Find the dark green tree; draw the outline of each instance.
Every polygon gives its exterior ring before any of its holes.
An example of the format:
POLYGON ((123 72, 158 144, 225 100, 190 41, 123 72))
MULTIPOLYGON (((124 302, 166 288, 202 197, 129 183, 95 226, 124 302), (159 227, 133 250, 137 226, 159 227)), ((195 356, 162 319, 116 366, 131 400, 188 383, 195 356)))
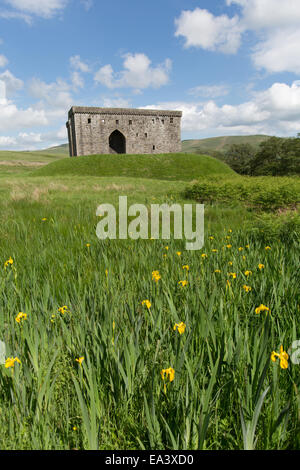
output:
POLYGON ((232 144, 229 149, 225 153, 225 162, 235 171, 240 174, 249 175, 250 173, 251 163, 255 156, 255 148, 248 143, 244 144, 232 144))
POLYGON ((257 152, 250 165, 250 175, 291 175, 300 173, 300 139, 298 135, 296 138, 285 138, 273 137, 264 142, 261 143, 257 152))

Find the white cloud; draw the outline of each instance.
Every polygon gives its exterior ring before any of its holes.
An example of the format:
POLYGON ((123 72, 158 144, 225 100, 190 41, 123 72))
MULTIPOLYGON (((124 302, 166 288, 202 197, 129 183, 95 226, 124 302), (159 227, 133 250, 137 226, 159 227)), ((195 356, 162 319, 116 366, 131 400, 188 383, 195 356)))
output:
POLYGON ((73 100, 70 89, 70 85, 64 81, 59 79, 55 82, 49 83, 44 82, 37 78, 33 78, 30 82, 29 87, 29 92, 32 97, 39 100, 35 105, 35 109, 43 109, 47 110, 47 116, 52 116, 52 118, 59 117, 65 115, 69 108, 72 106, 73 100))
POLYGON ((30 107, 26 109, 20 109, 11 101, 7 99, 6 88, 6 84, 4 80, 0 78, 0 133, 2 134, 8 130, 13 130, 15 131, 19 129, 21 130, 25 128, 45 126, 48 122, 44 110, 40 110, 34 109, 30 107))
POLYGON ((300 115, 299 111, 300 107, 300 80, 293 82, 291 86, 284 83, 274 83, 268 90, 256 93, 256 100, 259 104, 261 108, 263 108, 273 114, 274 117, 279 120, 293 120, 296 118, 300 119, 300 115))
POLYGON ((98 70, 94 76, 95 82, 103 85, 111 89, 118 88, 132 88, 136 90, 140 90, 151 87, 154 88, 158 88, 169 82, 169 74, 171 67, 171 59, 165 59, 164 63, 152 68, 150 59, 144 54, 140 53, 134 54, 125 54, 123 65, 124 68, 121 72, 115 73, 111 65, 109 64, 102 67, 98 70))
POLYGON ((130 101, 124 98, 120 97, 115 97, 117 98, 103 98, 103 107, 108 107, 108 108, 112 107, 121 108, 130 108, 131 106, 131 105, 130 101))
POLYGON ((71 80, 73 85, 75 89, 76 90, 80 88, 84 88, 84 80, 81 74, 82 73, 88 73, 91 71, 89 66, 84 62, 81 59, 79 55, 75 55, 75 56, 70 57, 70 64, 71 66, 74 70, 71 75, 71 80))
POLYGON ((12 10, 11 11, 5 10, 1 10, 0 13, 0 18, 7 19, 20 19, 24 21, 28 24, 32 24, 32 18, 30 15, 20 12, 12 10))
POLYGON ((190 89, 188 92, 190 94, 197 97, 212 98, 216 98, 218 97, 227 95, 229 92, 229 87, 226 85, 201 85, 190 89))
POLYGON ((29 133, 22 132, 20 133, 19 133, 17 139, 16 137, 16 142, 18 142, 20 144, 34 144, 42 142, 41 135, 40 133, 35 133, 31 132, 29 133))
POLYGON ((1 136, 0 134, 0 148, 7 149, 8 149, 11 147, 16 145, 16 140, 14 137, 8 136, 1 136))
POLYGON ((174 21, 177 27, 175 34, 175 36, 183 36, 185 39, 185 47, 189 47, 193 46, 202 48, 208 50, 216 51, 217 50, 226 53, 236 53, 240 45, 241 35, 243 29, 239 21, 239 17, 237 15, 230 19, 227 15, 215 16, 208 11, 203 9, 197 8, 192 11, 187 10, 182 12, 179 18, 174 21))
POLYGON ((227 4, 237 4, 241 6, 242 14, 240 21, 245 29, 254 31, 259 34, 259 40, 254 49, 252 56, 253 62, 256 67, 260 69, 264 69, 271 73, 288 72, 300 73, 300 60, 299 56, 300 38, 299 26, 300 20, 300 4, 299 0, 264 0, 227 0, 227 4))
POLYGON ((0 80, 4 82, 6 87, 6 96, 9 97, 19 90, 22 89, 24 84, 23 81, 15 77, 9 70, 5 70, 4 72, 0 74, 0 80))
POLYGON ((70 63, 72 67, 73 68, 81 72, 86 73, 90 72, 90 69, 88 65, 82 61, 79 55, 75 55, 75 56, 70 57, 70 63))
POLYGON ((254 50, 252 57, 255 66, 259 69, 265 69, 268 71, 273 73, 286 71, 300 74, 300 56, 299 52, 300 46, 300 29, 294 30, 278 30, 268 35, 266 40, 258 43, 254 50))
POLYGON ((253 134, 262 133, 272 135, 296 135, 300 128, 300 117, 299 113, 300 101, 300 81, 294 81, 291 86, 284 83, 275 83, 268 89, 262 92, 255 92, 251 101, 244 102, 238 105, 227 105, 219 106, 212 100, 205 102, 194 103, 182 102, 169 102, 146 106, 147 109, 169 109, 180 110, 183 112, 182 123, 182 131, 207 135, 253 134))
POLYGON ((65 143, 67 140, 67 135, 66 128, 64 125, 63 127, 55 131, 45 133, 37 132, 39 133, 31 132, 20 132, 14 136, 0 136, 0 148, 8 150, 35 150, 52 146, 60 145, 61 143, 65 143))
POLYGON ((46 18, 50 18, 57 14, 60 11, 65 8, 69 0, 5 0, 6 3, 18 12, 24 13, 30 15, 34 15, 46 18))
POLYGON ((300 56, 298 52, 300 45, 300 34, 299 30, 300 18, 300 0, 248 0, 226 0, 227 7, 234 4, 240 6, 240 14, 230 18, 226 15, 216 16, 206 10, 196 8, 192 11, 182 11, 180 17, 175 20, 176 28, 175 36, 183 36, 185 40, 185 47, 199 47, 203 49, 214 51, 220 51, 224 53, 236 53, 240 46, 243 32, 251 31, 257 35, 257 43, 251 56, 254 64, 258 69, 264 69, 271 73, 286 72, 300 73, 300 56))
POLYGON ((289 27, 293 26, 298 27, 300 19, 300 4, 299 0, 274 0, 226 0, 227 5, 236 4, 240 5, 242 8, 242 21, 247 29, 255 30, 279 28, 289 27))
POLYGON ((94 1, 92 0, 81 0, 81 5, 82 3, 86 11, 89 11, 92 7, 94 3, 94 1))
POLYGON ((6 65, 8 62, 8 60, 4 55, 0 54, 0 66, 1 68, 6 66, 6 65))
POLYGON ((84 81, 80 73, 76 71, 73 71, 71 75, 71 80, 73 85, 75 89, 82 88, 84 88, 84 81))

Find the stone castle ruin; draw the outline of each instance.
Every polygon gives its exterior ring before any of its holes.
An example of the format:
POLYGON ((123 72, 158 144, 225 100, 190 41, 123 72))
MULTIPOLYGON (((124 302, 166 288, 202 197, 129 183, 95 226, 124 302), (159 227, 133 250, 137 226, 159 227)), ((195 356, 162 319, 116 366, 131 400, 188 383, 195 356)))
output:
POLYGON ((181 152, 181 111, 169 111, 142 109, 83 107, 73 106, 69 112, 67 125, 69 145, 69 152, 71 157, 94 154, 107 154, 112 153, 127 154, 139 154, 176 153, 181 152))

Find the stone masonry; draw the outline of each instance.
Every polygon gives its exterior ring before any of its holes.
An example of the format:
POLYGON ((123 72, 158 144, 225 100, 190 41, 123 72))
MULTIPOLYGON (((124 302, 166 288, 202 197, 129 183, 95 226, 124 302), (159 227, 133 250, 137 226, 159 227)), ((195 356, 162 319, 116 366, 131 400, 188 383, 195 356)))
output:
POLYGON ((74 106, 69 110, 67 126, 69 143, 69 152, 71 157, 94 154, 124 153, 133 154, 181 153, 181 111, 169 111, 142 109, 79 107, 74 106))

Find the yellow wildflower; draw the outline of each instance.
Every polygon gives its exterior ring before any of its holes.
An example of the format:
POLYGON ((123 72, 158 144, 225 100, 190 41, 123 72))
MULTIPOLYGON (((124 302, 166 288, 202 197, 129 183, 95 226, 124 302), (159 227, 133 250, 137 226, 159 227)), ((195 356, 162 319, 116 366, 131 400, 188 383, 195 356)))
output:
POLYGON ((229 260, 228 265, 232 266, 234 264, 232 263, 234 262, 230 261, 229 260))
POLYGON ((246 293, 247 293, 253 289, 249 286, 245 285, 243 285, 243 287, 246 293))
POLYGON ((266 246, 265 248, 266 252, 267 250, 271 250, 271 247, 270 246, 266 246))
POLYGON ((221 273, 221 270, 219 269, 217 269, 213 272, 217 273, 221 273))
POLYGON ((264 264, 260 263, 258 266, 258 267, 260 270, 264 269, 265 265, 264 267, 264 264))
POLYGON ((147 299, 142 301, 142 305, 146 305, 147 309, 150 309, 151 305, 151 302, 147 299))
POLYGON ((47 221, 47 218, 42 218, 42 221, 47 221))
POLYGON ((179 256, 181 256, 181 252, 180 253, 179 251, 175 253, 179 256))
POLYGON ((87 243, 86 246, 87 247, 89 248, 91 245, 90 243, 87 243))
POLYGON ((177 283, 183 287, 185 287, 188 283, 188 281, 184 280, 182 280, 177 283))
POLYGON ((161 278, 160 273, 159 275, 159 271, 153 271, 152 274, 152 280, 153 280, 157 283, 161 278))
POLYGON ((13 369, 15 362, 17 362, 21 364, 21 361, 16 357, 14 358, 7 358, 5 364, 5 368, 9 368, 12 367, 13 369))
POLYGON ((232 246, 233 245, 229 244, 225 246, 228 248, 231 248, 232 246))
POLYGON ((244 246, 248 249, 250 248, 250 245, 248 244, 244 246))
POLYGON ((162 380, 165 380, 165 375, 167 379, 169 376, 169 380, 171 383, 174 379, 175 375, 175 371, 171 366, 170 368, 161 370, 161 374, 162 380))
POLYGON ((244 273, 246 277, 247 275, 247 277, 251 275, 252 275, 252 271, 248 270, 247 269, 244 273))
POLYGON ((15 317, 16 322, 20 323, 22 319, 23 320, 26 320, 27 318, 27 314, 22 312, 18 312, 20 313, 16 316, 16 319, 15 317))
POLYGON ((276 353, 275 351, 272 351, 271 356, 271 360, 274 362, 276 362, 277 358, 278 357, 280 361, 280 367, 283 369, 287 369, 288 367, 288 362, 289 356, 286 351, 283 350, 283 346, 281 344, 280 349, 280 353, 276 353))
POLYGON ((202 254, 201 255, 202 258, 207 258, 207 254, 204 253, 202 254))
POLYGON ((6 268, 8 266, 13 264, 13 260, 11 257, 4 263, 4 267, 6 268))
POLYGON ((76 358, 76 363, 77 361, 80 365, 81 366, 84 359, 83 355, 82 357, 77 358, 79 359, 76 358))
POLYGON ((63 307, 59 307, 58 310, 60 313, 64 315, 67 311, 68 313, 68 307, 66 306, 61 306, 63 307))
POLYGON ((238 251, 239 249, 239 251, 243 251, 243 247, 239 247, 238 251))
POLYGON ((168 245, 167 247, 166 245, 165 250, 167 250, 168 252, 169 248, 168 245))
POLYGON ((176 323, 173 328, 175 332, 176 328, 177 328, 180 335, 184 333, 186 326, 187 325, 183 322, 179 322, 181 323, 176 323))
POLYGON ((214 237, 212 236, 209 237, 210 240, 214 240, 214 237))
POLYGON ((189 265, 185 265, 181 267, 184 268, 182 269, 189 271, 190 267, 189 269, 189 265))
POLYGON ((219 252, 218 251, 217 249, 212 249, 211 251, 215 253, 219 252))
POLYGON ((232 277, 234 279, 236 279, 237 275, 236 273, 232 272, 228 273, 228 275, 232 277))
POLYGON ((255 313, 258 314, 262 311, 264 311, 269 312, 270 310, 266 305, 265 307, 262 303, 260 306, 255 309, 255 313))

